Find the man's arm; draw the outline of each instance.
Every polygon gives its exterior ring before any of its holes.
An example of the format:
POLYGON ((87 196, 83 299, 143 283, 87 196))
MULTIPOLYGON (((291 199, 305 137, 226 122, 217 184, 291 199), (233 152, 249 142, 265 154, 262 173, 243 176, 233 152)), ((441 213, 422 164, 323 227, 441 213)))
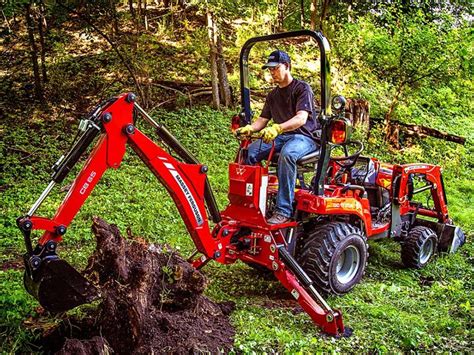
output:
POLYGON ((266 127, 269 121, 270 120, 261 116, 251 124, 251 126, 254 132, 257 132, 266 127))
POLYGON ((297 112, 295 116, 290 119, 289 120, 279 124, 282 130, 282 132, 287 132, 295 130, 305 124, 309 115, 309 111, 301 110, 297 112))

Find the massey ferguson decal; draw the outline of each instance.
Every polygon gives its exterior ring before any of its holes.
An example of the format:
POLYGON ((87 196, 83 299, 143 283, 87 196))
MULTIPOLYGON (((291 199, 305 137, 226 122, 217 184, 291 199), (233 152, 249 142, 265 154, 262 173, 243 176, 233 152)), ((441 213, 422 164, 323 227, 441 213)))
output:
POLYGON ((184 194, 190 206, 197 223, 200 227, 203 223, 203 218, 200 212, 195 200, 188 187, 182 178, 176 170, 169 169, 170 172, 177 182, 184 194))
POLYGON ((245 172, 246 171, 245 167, 241 166, 240 166, 236 168, 236 172, 238 176, 239 175, 242 176, 245 172))

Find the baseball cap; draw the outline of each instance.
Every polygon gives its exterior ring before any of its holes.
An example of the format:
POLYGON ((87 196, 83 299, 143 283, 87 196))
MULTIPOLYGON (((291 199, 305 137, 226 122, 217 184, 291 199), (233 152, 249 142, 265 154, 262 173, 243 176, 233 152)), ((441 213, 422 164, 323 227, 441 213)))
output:
POLYGON ((283 63, 290 63, 291 65, 291 60, 289 56, 286 52, 279 50, 274 50, 269 56, 266 64, 262 66, 262 70, 271 67, 275 67, 280 64, 283 63))

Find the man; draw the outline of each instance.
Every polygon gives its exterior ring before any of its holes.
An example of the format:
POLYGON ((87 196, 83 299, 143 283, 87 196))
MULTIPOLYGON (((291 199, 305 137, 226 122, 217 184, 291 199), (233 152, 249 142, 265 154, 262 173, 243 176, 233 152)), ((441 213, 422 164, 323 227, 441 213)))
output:
POLYGON ((313 92, 307 83, 293 78, 290 71, 291 67, 291 60, 287 53, 277 49, 269 55, 267 63, 261 69, 268 68, 274 82, 278 85, 268 94, 260 117, 251 124, 240 128, 236 131, 237 135, 249 136, 255 132, 261 131, 262 139, 255 141, 249 146, 247 164, 254 164, 268 157, 272 146, 271 141, 275 142, 275 151, 280 153, 278 164, 278 176, 279 186, 275 210, 271 218, 267 222, 271 224, 279 224, 287 222, 293 214, 293 207, 294 193, 297 170, 296 163, 298 159, 316 150, 318 147, 312 136, 313 132, 319 127, 314 108, 313 92), (267 126, 271 119, 275 123, 271 126, 267 126))

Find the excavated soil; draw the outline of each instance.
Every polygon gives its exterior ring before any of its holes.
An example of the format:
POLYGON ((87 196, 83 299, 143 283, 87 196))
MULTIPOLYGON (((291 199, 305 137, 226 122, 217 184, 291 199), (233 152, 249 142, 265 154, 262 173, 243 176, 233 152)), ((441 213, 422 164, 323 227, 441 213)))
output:
POLYGON ((96 216, 92 228, 97 240, 97 249, 90 258, 85 272, 86 276, 96 284, 100 290, 102 300, 96 312, 81 320, 69 319, 43 339, 43 345, 51 350, 55 348, 62 354, 135 353, 148 353, 161 352, 184 353, 229 351, 233 345, 234 330, 229 321, 229 314, 234 308, 233 302, 215 303, 202 294, 206 286, 207 281, 204 275, 187 262, 168 246, 155 244, 149 244, 139 238, 123 238, 115 225, 110 225, 96 216))

